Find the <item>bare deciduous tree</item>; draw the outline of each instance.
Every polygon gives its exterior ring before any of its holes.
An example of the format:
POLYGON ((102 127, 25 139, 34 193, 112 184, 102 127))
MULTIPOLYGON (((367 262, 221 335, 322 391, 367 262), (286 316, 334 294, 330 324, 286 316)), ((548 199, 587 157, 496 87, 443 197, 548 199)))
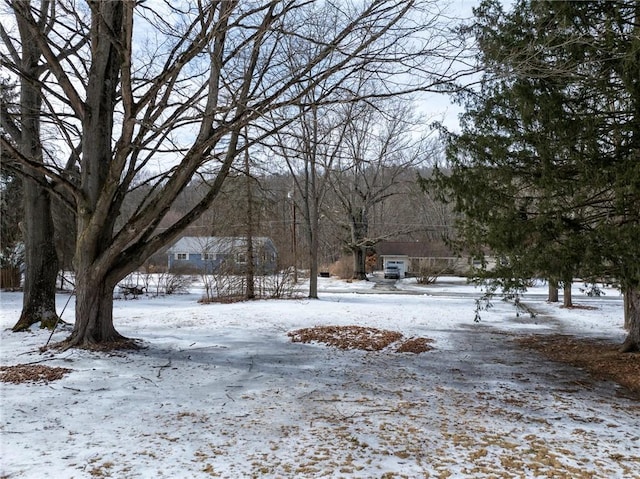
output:
MULTIPOLYGON (((350 72, 338 81, 332 76, 319 83, 313 72, 301 79, 298 90, 304 93, 294 113, 288 116, 296 120, 274 138, 270 146, 277 156, 285 159, 293 180, 291 200, 296 202, 294 211, 301 211, 307 246, 307 265, 310 275, 309 297, 317 298, 318 255, 320 248, 320 217, 336 217, 322 212, 324 199, 330 189, 330 180, 334 185, 343 180, 330 178, 333 173, 354 167, 346 165, 348 156, 356 163, 355 152, 345 153, 354 140, 356 118, 376 103, 417 90, 426 91, 439 91, 446 87, 451 87, 458 76, 466 73, 461 64, 453 68, 456 58, 452 51, 461 52, 459 45, 454 45, 454 39, 461 40, 453 35, 441 10, 435 2, 415 2, 410 13, 410 31, 419 24, 422 62, 417 65, 406 37, 385 45, 398 61, 390 64, 380 57, 379 45, 370 45, 360 55, 368 60, 364 68, 350 72), (334 169, 334 164, 339 161, 341 165, 334 169), (405 69, 411 63, 412 69, 405 69)), ((329 8, 316 10, 306 28, 310 35, 320 38, 330 38, 337 34, 340 24, 341 10, 329 8)), ((343 203, 341 208, 347 208, 352 219, 349 227, 353 240, 347 241, 347 247, 359 257, 357 277, 364 277, 364 250, 370 242, 366 239, 368 228, 362 229, 364 222, 355 218, 354 204, 348 205, 343 203)), ((323 44, 315 44, 301 49, 301 53, 288 59, 293 73, 311 61, 323 44)), ((326 67, 340 57, 331 55, 321 66, 326 67)), ((366 207, 370 208, 385 198, 380 198, 366 207)), ((365 168, 366 159, 356 169, 365 168)), ((401 137, 405 132, 395 131, 401 137)), ((394 162, 389 156, 385 161, 394 162)))
MULTIPOLYGON (((158 4, 90 1, 83 5, 91 19, 86 33, 87 48, 60 59, 54 39, 65 38, 61 25, 53 25, 54 35, 44 35, 31 9, 20 7, 21 1, 8 1, 8 5, 29 31, 32 41, 40 50, 51 72, 41 85, 52 100, 47 106, 71 152, 81 137, 82 145, 78 158, 79 181, 71 181, 55 163, 42 164, 21 153, 3 135, 2 144, 31 176, 43 175, 42 183, 51 191, 53 182, 73 199, 66 202, 76 211, 78 232, 74 260, 77 290, 75 327, 65 345, 85 347, 123 339, 112 323, 113 290, 117 283, 161 247, 175 240, 186 228, 209 208, 233 165, 250 145, 242 140, 245 127, 260 129, 262 119, 271 113, 302 102, 308 92, 325 83, 333 86, 317 98, 318 102, 337 101, 329 95, 362 71, 383 81, 412 71, 408 81, 388 83, 384 96, 400 90, 418 90, 427 47, 429 27, 419 20, 420 6, 436 5, 434 1, 325 2, 341 14, 333 16, 336 28, 330 37, 315 37, 302 27, 310 22, 311 2, 225 0, 216 2, 183 2, 158 4), (175 201, 194 176, 205 170, 214 171, 209 192, 165 229, 157 229, 175 201), (147 195, 126 220, 119 221, 121 205, 138 176, 156 170, 146 181, 147 195), (305 50, 314 52, 296 72, 284 67, 289 59, 305 50)), ((260 142, 294 119, 283 116, 280 122, 251 137, 260 142)))
POLYGON ((411 112, 401 101, 362 104, 345 118, 344 145, 335 162, 331 165, 330 182, 335 200, 333 207, 328 209, 328 215, 344 227, 347 233, 344 246, 353 253, 354 279, 366 279, 366 251, 385 237, 400 235, 404 231, 388 229, 376 236, 371 235, 369 217, 375 207, 401 192, 401 183, 409 181, 414 182, 414 178, 409 179, 404 174, 406 170, 417 166, 428 159, 428 143, 424 137, 415 135, 411 112))
MULTIPOLYGON (((19 79, 20 88, 19 115, 14 115, 3 105, 0 117, 3 128, 10 136, 22 156, 37 164, 44 164, 41 119, 43 97, 41 83, 49 68, 42 60, 42 51, 40 45, 32 40, 34 34, 48 36, 59 13, 55 2, 43 0, 34 3, 32 25, 28 23, 25 16, 20 13, 15 16, 18 33, 18 38, 13 38, 10 32, 0 25, 0 36, 5 47, 2 57, 4 62, 19 79)), ((23 204, 24 218, 21 224, 25 248, 25 271, 23 305, 21 315, 13 330, 22 331, 37 323, 44 327, 53 327, 58 320, 55 303, 56 281, 59 263, 54 240, 55 232, 51 208, 52 200, 50 191, 42 184, 47 182, 45 174, 39 171, 32 171, 23 168, 25 174, 23 204)), ((17 12, 28 12, 32 2, 21 2, 14 5, 17 12)), ((73 49, 74 35, 68 42, 68 51, 73 49)))

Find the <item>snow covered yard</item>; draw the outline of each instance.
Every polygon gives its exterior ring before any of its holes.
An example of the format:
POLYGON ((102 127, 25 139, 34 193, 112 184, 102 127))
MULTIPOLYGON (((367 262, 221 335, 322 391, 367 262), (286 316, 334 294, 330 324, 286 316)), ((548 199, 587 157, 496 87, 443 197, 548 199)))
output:
MULTIPOLYGON (((76 350, 39 353, 50 333, 46 330, 13 335, 8 329, 19 317, 21 294, 3 292, 1 316, 2 365, 35 363, 72 369, 62 379, 46 383, 1 384, 1 477, 20 478, 60 477, 69 478, 342 477, 346 478, 503 477, 640 478, 640 403, 619 394, 614 383, 598 382, 576 368, 547 361, 533 351, 522 349, 512 338, 523 335, 563 333, 622 341, 622 304, 614 291, 604 298, 575 298, 596 308, 565 310, 545 303, 540 291, 533 291, 526 302, 542 313, 535 318, 516 316, 512 306, 499 301, 474 324, 474 299, 468 286, 454 284, 424 289, 431 294, 357 294, 359 285, 321 281, 321 300, 275 300, 228 304, 198 305, 199 293, 162 298, 115 302, 116 329, 128 336, 145 340, 145 350, 107 353, 76 350), (287 335, 291 330, 322 325, 355 325, 398 331, 405 337, 430 338, 433 349, 422 354, 398 353, 392 347, 376 352, 337 349, 321 344, 293 343, 287 335)), ((65 338, 69 331, 58 331, 52 341, 65 338)), ((370 283, 359 292, 372 292, 370 283)))

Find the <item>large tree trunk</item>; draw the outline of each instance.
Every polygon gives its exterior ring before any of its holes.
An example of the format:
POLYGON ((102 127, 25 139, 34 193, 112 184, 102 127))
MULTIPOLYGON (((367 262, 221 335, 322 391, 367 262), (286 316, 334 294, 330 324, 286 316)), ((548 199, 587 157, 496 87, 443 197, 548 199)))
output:
POLYGON ((353 213, 351 229, 352 233, 351 244, 352 244, 351 248, 353 256, 353 264, 354 268, 353 279, 362 280, 366 279, 366 246, 362 246, 365 243, 368 232, 368 225, 367 216, 363 207, 361 210, 353 213))
POLYGON ((621 352, 635 352, 640 351, 640 287, 631 287, 624 290, 626 300, 628 301, 626 306, 628 317, 626 318, 628 329, 628 334, 623 344, 620 349, 621 352))
MULTIPOLYGON (((58 261, 54 240, 54 226, 52 218, 50 193, 28 177, 24 181, 24 220, 23 227, 26 266, 24 286, 23 307, 19 321, 13 326, 13 331, 22 331, 39 322, 42 327, 52 328, 58 320, 55 304, 56 281, 58 270, 58 261)), ((42 149, 40 137, 41 91, 36 82, 22 80, 20 98, 21 116, 21 137, 18 142, 21 152, 33 161, 42 162, 42 149)), ((27 78, 38 78, 40 52, 35 42, 31 41, 28 28, 23 17, 17 15, 18 25, 23 42, 22 67, 27 78)))
POLYGON ((24 228, 25 240, 25 261, 26 265, 24 285, 23 306, 20 318, 14 326, 12 331, 22 331, 39 322, 42 327, 53 328, 58 319, 55 302, 56 284, 58 269, 58 261, 54 241, 54 228, 51 214, 49 193, 30 181, 25 181, 25 202, 24 206, 25 216, 24 228))
POLYGON ((122 269, 114 271, 118 252, 110 251, 109 247, 113 241, 115 221, 119 213, 111 207, 119 179, 110 177, 110 167, 114 161, 113 155, 112 136, 118 81, 123 51, 118 42, 124 34, 124 2, 96 2, 92 8, 91 42, 92 59, 87 86, 86 105, 84 110, 83 129, 81 183, 82 194, 77 199, 77 240, 73 263, 76 273, 76 301, 74 330, 69 338, 65 341, 66 347, 91 347, 98 343, 117 341, 123 338, 113 327, 113 291, 118 281, 129 272, 122 269))
POLYGON ((310 278, 309 285, 308 298, 313 299, 318 299, 318 277, 319 273, 318 260, 318 256, 317 235, 314 235, 313 242, 310 247, 316 249, 311 249, 309 253, 310 257, 310 278))
POLYGON ((76 313, 76 320, 72 334, 63 344, 67 347, 75 347, 92 348, 99 344, 104 345, 115 342, 118 347, 125 338, 116 331, 113 324, 113 293, 115 285, 108 283, 101 278, 85 274, 77 276, 76 313))
POLYGON ((630 290, 626 288, 623 292, 624 319, 624 330, 629 331, 631 327, 631 303, 630 290))
POLYGON ((362 280, 367 279, 366 274, 366 249, 363 247, 357 247, 353 249, 354 270, 353 279, 362 280))
POLYGON ((548 281, 548 302, 558 302, 559 300, 559 294, 557 281, 550 279, 548 281))
POLYGON ((572 287, 572 281, 564 281, 563 294, 563 305, 565 308, 569 308, 573 306, 572 299, 572 295, 571 291, 572 287))

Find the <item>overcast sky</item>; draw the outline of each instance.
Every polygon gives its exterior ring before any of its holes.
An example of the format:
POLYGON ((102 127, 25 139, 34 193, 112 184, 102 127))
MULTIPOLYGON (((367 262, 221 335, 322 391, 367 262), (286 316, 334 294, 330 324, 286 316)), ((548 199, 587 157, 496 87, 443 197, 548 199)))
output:
MULTIPOLYGON (((451 130, 458 130, 459 123, 458 118, 463 111, 461 107, 452 103, 451 99, 448 95, 440 94, 426 94, 423 102, 419 103, 418 110, 426 115, 429 123, 437 121, 442 123, 451 130)), ((480 4, 482 0, 450 0, 448 11, 451 16, 463 19, 470 19, 474 16, 472 9, 480 4)), ((501 3, 505 6, 505 10, 508 10, 515 0, 501 0, 501 3)))
MULTIPOLYGON (((460 106, 453 104, 449 95, 443 94, 429 93, 424 95, 424 99, 420 101, 417 106, 419 112, 425 115, 428 123, 441 122, 449 129, 454 130, 458 130, 458 117, 462 110, 460 106)), ((473 17, 472 9, 480 4, 481 0, 450 0, 449 5, 446 10, 449 16, 462 19, 469 19, 473 17)))

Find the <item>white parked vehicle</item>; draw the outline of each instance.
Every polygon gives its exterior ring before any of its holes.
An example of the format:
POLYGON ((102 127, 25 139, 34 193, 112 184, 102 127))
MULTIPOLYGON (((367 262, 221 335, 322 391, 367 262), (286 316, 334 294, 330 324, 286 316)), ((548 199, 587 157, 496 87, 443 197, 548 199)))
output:
POLYGON ((400 270, 398 266, 391 265, 384 267, 384 278, 387 279, 400 279, 400 270))

